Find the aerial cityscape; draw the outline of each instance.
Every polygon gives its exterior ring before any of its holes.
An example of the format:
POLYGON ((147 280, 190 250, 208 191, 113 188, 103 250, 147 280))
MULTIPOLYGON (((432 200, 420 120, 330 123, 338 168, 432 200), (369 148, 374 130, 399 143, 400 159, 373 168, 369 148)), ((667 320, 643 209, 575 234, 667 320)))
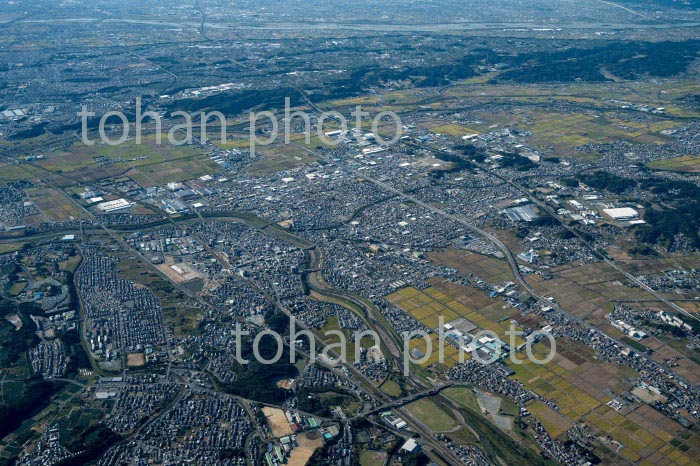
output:
POLYGON ((275 466, 700 465, 700 0, 322 0, 61 0, 0 0, 0 466, 157 465, 275 466))

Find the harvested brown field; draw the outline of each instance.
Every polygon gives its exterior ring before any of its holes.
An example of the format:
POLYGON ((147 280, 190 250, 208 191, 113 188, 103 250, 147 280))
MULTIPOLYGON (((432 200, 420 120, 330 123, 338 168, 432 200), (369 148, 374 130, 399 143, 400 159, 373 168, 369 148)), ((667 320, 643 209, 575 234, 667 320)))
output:
POLYGON ((130 353, 127 357, 127 366, 130 367, 140 367, 145 365, 145 357, 143 353, 130 353))
POLYGON ((429 253, 428 258, 433 262, 449 266, 458 270, 463 274, 471 273, 486 281, 493 283, 497 283, 514 279, 509 265, 507 261, 495 257, 487 256, 464 250, 446 249, 429 253))
POLYGON ((535 401, 532 403, 527 405, 527 409, 543 424, 545 428, 552 438, 557 438, 574 425, 568 418, 567 418, 558 413, 540 401, 535 401))
POLYGON ((305 466, 316 450, 323 445, 323 440, 318 430, 297 435, 296 438, 298 445, 291 453, 287 463, 290 466, 305 466))
POLYGON ((288 421, 283 410, 277 408, 265 407, 261 409, 266 417, 273 433, 274 437, 281 437, 292 434, 293 430, 288 421))

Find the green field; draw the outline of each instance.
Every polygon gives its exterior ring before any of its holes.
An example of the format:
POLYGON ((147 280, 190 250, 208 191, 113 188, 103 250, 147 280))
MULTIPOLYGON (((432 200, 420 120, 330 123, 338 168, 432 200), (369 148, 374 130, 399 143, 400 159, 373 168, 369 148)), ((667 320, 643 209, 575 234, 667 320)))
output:
POLYGON ((87 212, 80 208, 60 190, 51 188, 42 189, 37 187, 36 189, 27 190, 29 195, 36 206, 49 220, 56 222, 68 221, 76 219, 87 218, 87 212))
POLYGON ((130 139, 121 144, 111 146, 97 142, 92 146, 86 146, 82 142, 74 144, 65 149, 46 153, 44 158, 34 163, 46 170, 55 174, 57 182, 65 186, 121 176, 128 173, 131 178, 142 186, 152 186, 173 181, 180 181, 219 171, 220 167, 206 156, 205 150, 193 145, 170 145, 165 134, 159 144, 154 134, 144 136, 140 144, 136 143, 135 139, 130 139))
POLYGON ((653 161, 646 164, 648 168, 659 170, 675 171, 692 173, 696 173, 700 172, 700 156, 695 156, 687 155, 689 156, 684 156, 653 161))
POLYGON ((383 466, 386 460, 387 454, 384 452, 374 451, 368 450, 370 451, 363 451, 360 453, 360 457, 359 461, 361 466, 383 466))
POLYGON ((469 409, 476 412, 480 412, 476 397, 472 389, 467 387, 450 387, 442 392, 443 396, 456 403, 460 406, 466 409, 469 409))
POLYGON ((443 432, 451 430, 459 424, 446 412, 433 401, 427 398, 423 398, 410 404, 406 407, 411 413, 433 431, 438 432, 443 432))
POLYGON ((380 390, 390 396, 395 397, 400 397, 403 392, 400 385, 393 381, 393 380, 388 379, 380 386, 380 390))
MULTIPOLYGON (((441 398, 455 404, 464 420, 467 426, 452 432, 448 435, 455 443, 463 445, 477 445, 485 451, 495 463, 512 464, 552 465, 557 464, 550 460, 545 460, 536 454, 536 449, 533 438, 525 431, 518 427, 507 433, 496 426, 492 420, 484 415, 476 400, 476 396, 471 387, 452 387, 443 391, 441 398)), ((509 412, 517 410, 516 406, 508 401, 502 399, 502 410, 509 412)))

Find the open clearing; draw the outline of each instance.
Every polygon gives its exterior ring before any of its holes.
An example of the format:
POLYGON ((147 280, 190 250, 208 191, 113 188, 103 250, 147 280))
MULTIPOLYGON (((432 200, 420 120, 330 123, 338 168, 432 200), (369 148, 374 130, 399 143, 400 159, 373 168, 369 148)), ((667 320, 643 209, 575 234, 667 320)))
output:
POLYGON ((479 407, 473 389, 466 387, 457 386, 455 387, 450 387, 442 392, 443 396, 463 407, 471 410, 475 412, 479 412, 479 407))
POLYGON ((501 408, 501 404, 502 400, 500 397, 478 390, 476 392, 478 404, 481 410, 489 414, 498 414, 501 408))
POLYGON ((283 410, 277 408, 263 407, 262 411, 266 417, 273 433, 274 437, 281 437, 292 434, 293 431, 287 419, 283 410))
POLYGON ((305 466, 316 450, 323 445, 323 439, 318 431, 304 433, 296 436, 296 440, 298 445, 291 453, 287 463, 290 466, 305 466))
POLYGON ((188 265, 189 264, 181 263, 175 264, 169 256, 166 260, 166 264, 161 264, 155 267, 176 283, 182 283, 202 277, 202 274, 198 272, 188 265))
POLYGON ((145 365, 145 357, 143 353, 132 353, 127 356, 127 366, 130 367, 140 367, 145 365))
POLYGON ((360 466, 383 466, 386 460, 387 456, 387 452, 374 451, 371 450, 367 451, 362 451, 360 454, 360 466))
POLYGON ((424 398, 407 405, 407 410, 432 430, 436 432, 445 432, 454 428, 458 425, 456 421, 434 402, 426 398, 424 398))

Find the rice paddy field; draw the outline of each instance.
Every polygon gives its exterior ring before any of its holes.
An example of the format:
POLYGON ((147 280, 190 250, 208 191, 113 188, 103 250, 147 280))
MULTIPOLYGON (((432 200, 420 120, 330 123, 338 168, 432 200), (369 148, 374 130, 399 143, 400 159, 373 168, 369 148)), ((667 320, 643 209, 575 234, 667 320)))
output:
MULTIPOLYGON (((589 348, 571 341, 558 338, 555 359, 549 364, 538 364, 523 355, 517 356, 521 363, 506 362, 515 373, 514 377, 525 384, 525 388, 556 403, 561 414, 572 420, 577 420, 595 408, 611 400, 610 392, 619 393, 629 388, 624 377, 635 374, 614 366, 601 363, 597 364, 589 348)), ((542 360, 550 350, 543 345, 538 345, 533 348, 533 353, 542 360)))
POLYGON ((696 313, 700 313, 700 301, 676 301, 675 304, 679 306, 685 310, 689 312, 696 313))
POLYGON ((681 256, 677 255, 670 257, 628 258, 620 258, 615 260, 625 265, 624 266, 626 270, 633 274, 660 274, 669 269, 691 269, 700 267, 700 256, 696 254, 689 254, 681 256))
POLYGON ((534 401, 527 404, 527 408, 543 425, 552 438, 558 438, 567 430, 573 426, 573 424, 570 420, 540 401, 534 401))
POLYGON ((647 405, 642 405, 627 412, 618 412, 606 405, 602 405, 584 417, 584 421, 588 425, 595 426, 601 436, 608 439, 607 447, 618 456, 641 465, 691 465, 696 464, 700 461, 699 440, 696 432, 687 430, 647 405))
POLYGON ((367 95, 363 96, 332 100, 323 103, 320 107, 335 110, 339 108, 348 107, 354 108, 359 105, 363 106, 363 111, 370 107, 374 107, 379 101, 381 97, 374 95, 367 95))
MULTIPOLYGON (((587 264, 570 264, 550 269, 555 278, 545 281, 531 276, 527 279, 538 293, 556 298, 557 302, 574 315, 586 319, 600 328, 613 337, 621 339, 626 337, 620 331, 612 327, 607 316, 612 310, 615 302, 622 302, 634 308, 642 307, 668 311, 667 306, 649 293, 641 289, 628 286, 628 280, 621 274, 603 262, 587 264)), ((647 348, 653 350, 653 358, 661 363, 665 359, 678 357, 678 365, 675 369, 679 374, 693 383, 700 383, 700 351, 686 349, 684 344, 676 348, 664 341, 651 335, 641 341, 629 340, 628 344, 635 346, 640 350, 647 348)), ((620 260, 626 270, 635 275, 645 274, 658 275, 669 269, 688 269, 697 267, 698 258, 693 256, 681 258, 660 258, 637 260, 620 260)), ((700 308, 695 301, 685 301, 685 306, 692 311, 700 308)), ((678 299, 678 295, 668 297, 678 299)), ((685 298, 691 299, 692 295, 685 298)))
POLYGON ((554 147, 556 153, 579 156, 586 156, 574 150, 577 146, 594 143, 608 143, 618 140, 641 144, 666 144, 671 140, 661 132, 681 126, 677 121, 662 119, 652 119, 642 122, 622 120, 613 112, 588 113, 555 111, 541 111, 537 109, 522 109, 517 111, 507 108, 501 113, 477 113, 479 124, 473 124, 469 126, 432 120, 424 121, 423 125, 427 127, 433 132, 458 137, 503 127, 513 126, 532 133, 529 139, 530 145, 541 150, 554 147))
POLYGON ((447 124, 439 124, 430 128, 431 131, 435 133, 444 134, 451 136, 460 137, 471 134, 475 134, 481 132, 466 126, 454 123, 449 123, 447 124))
MULTIPOLYGON (((504 301, 488 299, 480 299, 476 293, 471 293, 469 288, 463 287, 448 289, 441 289, 440 283, 421 291, 411 287, 405 288, 387 296, 388 300, 431 329, 437 329, 441 322, 446 323, 462 317, 476 325, 479 329, 492 331, 505 341, 509 341, 505 332, 510 329, 511 322, 509 318, 515 314, 515 310, 504 308, 504 301), (471 307, 461 301, 465 301, 477 307, 471 307)), ((439 362, 440 355, 438 349, 440 345, 438 333, 429 334, 430 344, 423 338, 415 338, 408 343, 411 350, 416 349, 424 354, 430 354, 430 358, 422 364, 423 368, 439 362)), ((470 358, 469 354, 462 352, 448 344, 444 344, 444 359, 446 367, 451 367, 456 364, 470 358)), ((516 346, 525 341, 519 337, 515 337, 516 346)))
POLYGON ((156 163, 176 160, 204 154, 204 150, 192 145, 173 145, 169 143, 166 134, 162 134, 160 144, 154 134, 143 135, 141 143, 137 143, 135 139, 129 139, 120 145, 109 145, 97 142, 92 147, 81 143, 75 143, 66 150, 46 154, 44 159, 40 161, 39 165, 52 171, 61 170, 68 172, 79 169, 83 166, 98 163, 94 160, 103 158, 119 165, 131 167, 137 167, 156 163))
POLYGON ((686 156, 677 157, 666 159, 658 160, 647 163, 648 168, 659 170, 674 171, 692 173, 700 173, 700 156, 696 155, 688 155, 686 156))
POLYGON ((493 257, 479 254, 465 250, 446 249, 428 253, 428 257, 431 261, 457 269, 462 274, 473 274, 490 283, 498 283, 506 281, 513 280, 513 276, 507 261, 493 257))
POLYGON ((616 120, 613 114, 597 115, 578 113, 546 112, 531 112, 522 122, 520 126, 524 129, 533 132, 532 143, 536 146, 544 147, 550 145, 565 151, 588 143, 608 143, 617 140, 626 140, 633 143, 658 144, 663 144, 670 141, 658 132, 678 126, 674 121, 659 121, 652 123, 644 123, 616 120))
POLYGON ((637 104, 646 104, 658 107, 664 107, 668 116, 697 116, 697 114, 689 110, 675 105, 677 99, 700 91, 700 85, 694 80, 681 80, 658 83, 642 82, 634 82, 618 83, 614 82, 600 83, 579 83, 565 84, 554 87, 540 87, 512 84, 491 84, 482 82, 478 79, 467 80, 446 90, 443 95, 446 100, 457 98, 468 98, 476 100, 505 101, 541 102, 555 100, 592 105, 612 105, 608 103, 611 99, 637 104))
POLYGON ((316 136, 311 137, 308 146, 305 142, 304 135, 294 135, 289 144, 284 143, 284 139, 269 146, 260 146, 256 148, 256 154, 261 157, 249 165, 246 169, 249 173, 261 176, 270 175, 281 171, 293 169, 308 163, 315 162, 318 158, 309 151, 319 147, 324 146, 323 142, 316 136))
MULTIPOLYGON (((598 438, 595 453, 610 464, 626 464, 632 462, 643 464, 683 465, 696 464, 700 461, 700 439, 697 432, 686 429, 644 403, 629 403, 619 412, 606 404, 633 388, 640 375, 631 369, 597 359, 590 348, 580 343, 564 338, 558 338, 555 357, 549 364, 538 364, 521 354, 517 355, 518 362, 503 360, 515 373, 511 377, 523 383, 525 388, 553 402, 555 409, 539 401, 528 402, 527 408, 545 427, 554 438, 564 437, 566 431, 576 423, 584 423, 598 438)), ((481 328, 491 330, 503 337, 512 320, 523 321, 523 317, 514 309, 504 308, 502 300, 485 297, 481 291, 463 286, 435 280, 429 288, 422 290, 408 287, 386 296, 388 300, 432 329, 438 327, 440 315, 448 322, 458 317, 464 317, 481 328)), ((476 397, 454 387, 443 394, 446 398, 460 406, 480 412, 476 397)), ((593 269, 585 273, 571 275, 583 289, 611 280, 601 270, 593 269)), ((445 349, 445 365, 449 367, 459 362, 459 351, 446 344, 445 349)), ((544 343, 533 346, 533 354, 542 360, 550 351, 549 344, 544 343)), ((422 339, 417 338, 409 342, 409 347, 426 353, 428 344, 422 339)), ((668 357, 669 346, 658 344, 659 357, 668 357)), ((437 361, 438 354, 434 354, 422 367, 430 366, 437 361)), ((434 351, 438 344, 438 335, 432 334, 431 341, 434 351)), ((424 408, 413 414, 425 414, 424 408)), ((448 423, 440 423, 440 428, 446 427, 448 423)))
POLYGON ((17 161, 13 163, 1 161, 0 164, 0 186, 22 180, 32 179, 32 178, 41 174, 41 170, 27 163, 23 163, 22 161, 17 161))
POLYGON ((528 281, 537 292, 555 297, 560 304, 571 313, 579 317, 587 317, 611 301, 639 300, 648 301, 655 301, 654 296, 640 289, 627 286, 625 277, 607 264, 603 262, 586 264, 572 263, 550 269, 554 279, 543 281, 533 276, 528 277, 528 281))
POLYGON ((87 212, 80 208, 60 190, 52 188, 37 188, 28 190, 29 196, 36 206, 44 215, 47 221, 60 222, 87 218, 87 212))
POLYGON ((125 174, 138 184, 144 188, 166 184, 170 182, 177 182, 196 178, 208 174, 214 174, 221 171, 221 167, 216 163, 206 157, 196 157, 171 161, 162 162, 151 165, 141 166, 130 170, 125 174))
MULTIPOLYGON (((600 442, 597 454, 613 464, 636 462, 640 464, 696 464, 700 457, 700 439, 695 432, 686 429, 644 403, 630 403, 618 412, 607 404, 613 399, 613 395, 622 393, 633 388, 629 380, 639 376, 631 369, 597 360, 590 349, 579 343, 558 338, 557 354, 551 364, 541 365, 526 360, 519 364, 508 364, 515 373, 513 377, 523 383, 526 388, 554 402, 558 409, 553 409, 538 401, 529 402, 527 408, 545 427, 554 438, 559 437, 574 423, 583 423, 595 432, 600 442)), ((535 354, 542 358, 547 349, 539 345, 533 348, 535 354)))
POLYGON ((112 146, 96 142, 94 146, 87 146, 81 142, 73 144, 67 148, 46 153, 42 159, 35 161, 37 167, 33 167, 33 171, 42 170, 53 173, 56 184, 63 186, 70 186, 76 183, 86 183, 127 174, 140 185, 146 187, 173 181, 180 181, 219 171, 220 167, 206 156, 206 151, 193 145, 170 145, 166 135, 162 135, 162 141, 158 143, 154 134, 144 135, 140 145, 133 138, 121 144, 112 146))
POLYGON ((481 77, 448 86, 440 92, 402 90, 388 93, 382 98, 386 109, 397 111, 412 111, 424 109, 461 111, 465 100, 504 106, 501 111, 497 107, 469 113, 472 120, 467 124, 437 120, 430 115, 419 124, 433 132, 455 137, 511 126, 531 132, 530 145, 541 150, 553 150, 556 154, 581 157, 588 155, 575 149, 588 143, 607 143, 622 140, 635 144, 666 144, 671 140, 665 133, 684 124, 675 117, 697 117, 697 113, 676 105, 675 99, 700 91, 700 86, 691 81, 657 84, 643 83, 597 83, 593 85, 582 83, 546 88, 508 84, 489 84, 481 77), (641 120, 625 118, 625 108, 636 104, 663 107, 666 111, 657 114, 647 113, 641 120), (540 106, 550 106, 557 100, 566 105, 585 106, 582 110, 540 110, 540 106))

